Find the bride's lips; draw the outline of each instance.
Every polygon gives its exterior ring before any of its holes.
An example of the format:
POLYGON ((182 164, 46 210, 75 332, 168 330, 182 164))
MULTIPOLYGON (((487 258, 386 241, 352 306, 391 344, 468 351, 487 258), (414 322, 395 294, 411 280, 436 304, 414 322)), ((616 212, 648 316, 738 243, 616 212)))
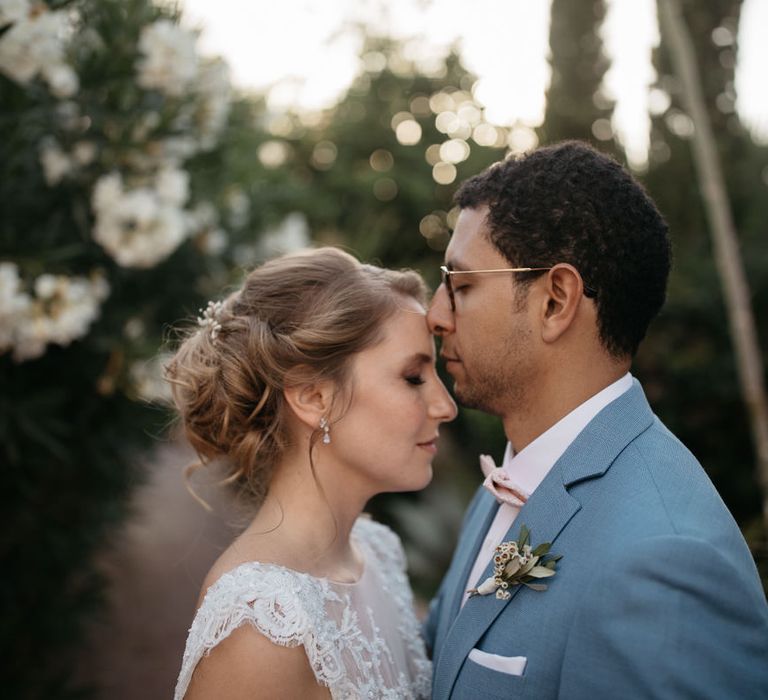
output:
POLYGON ((435 437, 428 441, 417 443, 417 446, 424 449, 432 454, 436 454, 437 450, 436 440, 437 442, 437 435, 435 437))

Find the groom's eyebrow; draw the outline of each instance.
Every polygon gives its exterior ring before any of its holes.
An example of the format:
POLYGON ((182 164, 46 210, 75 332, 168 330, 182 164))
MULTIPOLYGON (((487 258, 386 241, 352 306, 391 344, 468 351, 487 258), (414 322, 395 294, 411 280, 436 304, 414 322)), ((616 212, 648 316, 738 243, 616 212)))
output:
POLYGON ((454 260, 446 261, 446 266, 449 270, 458 271, 466 271, 470 268, 460 262, 454 260))

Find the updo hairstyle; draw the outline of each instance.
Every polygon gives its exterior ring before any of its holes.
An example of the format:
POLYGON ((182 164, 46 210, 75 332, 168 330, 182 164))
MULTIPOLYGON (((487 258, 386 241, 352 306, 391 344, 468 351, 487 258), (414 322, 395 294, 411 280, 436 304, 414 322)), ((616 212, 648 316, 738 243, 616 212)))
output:
MULTIPOLYGON (((257 505, 264 499, 276 465, 289 444, 288 409, 282 392, 287 386, 331 379, 340 390, 348 389, 350 358, 381 340, 384 322, 400 308, 404 296, 426 305, 427 288, 416 271, 393 271, 361 263, 352 256, 336 248, 326 247, 289 254, 269 261, 248 274, 241 290, 227 297, 215 319, 220 325, 216 334, 207 326, 191 328, 166 368, 166 378, 171 384, 173 397, 188 438, 200 458, 199 467, 215 460, 224 464, 225 480, 257 505)), ((309 455, 320 434, 319 427, 312 436, 309 455)))

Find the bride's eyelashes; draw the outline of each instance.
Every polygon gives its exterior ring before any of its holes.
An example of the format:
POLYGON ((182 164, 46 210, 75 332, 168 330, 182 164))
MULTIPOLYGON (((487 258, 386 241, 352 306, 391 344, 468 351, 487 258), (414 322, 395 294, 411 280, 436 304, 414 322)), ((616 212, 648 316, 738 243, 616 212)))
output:
POLYGON ((414 386, 418 386, 422 385, 426 382, 420 374, 414 375, 405 375, 405 381, 414 386))

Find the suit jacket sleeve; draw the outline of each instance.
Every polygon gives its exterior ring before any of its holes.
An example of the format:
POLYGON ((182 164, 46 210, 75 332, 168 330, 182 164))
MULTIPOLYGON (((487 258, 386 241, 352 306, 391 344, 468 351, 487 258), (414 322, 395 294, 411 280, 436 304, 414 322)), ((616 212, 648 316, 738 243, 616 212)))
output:
POLYGON ((585 591, 567 640, 559 694, 570 699, 605 697, 682 698, 768 698, 768 607, 750 558, 718 550, 709 543, 689 537, 670 535, 643 540, 638 547, 602 564, 593 574, 593 584, 585 591))

